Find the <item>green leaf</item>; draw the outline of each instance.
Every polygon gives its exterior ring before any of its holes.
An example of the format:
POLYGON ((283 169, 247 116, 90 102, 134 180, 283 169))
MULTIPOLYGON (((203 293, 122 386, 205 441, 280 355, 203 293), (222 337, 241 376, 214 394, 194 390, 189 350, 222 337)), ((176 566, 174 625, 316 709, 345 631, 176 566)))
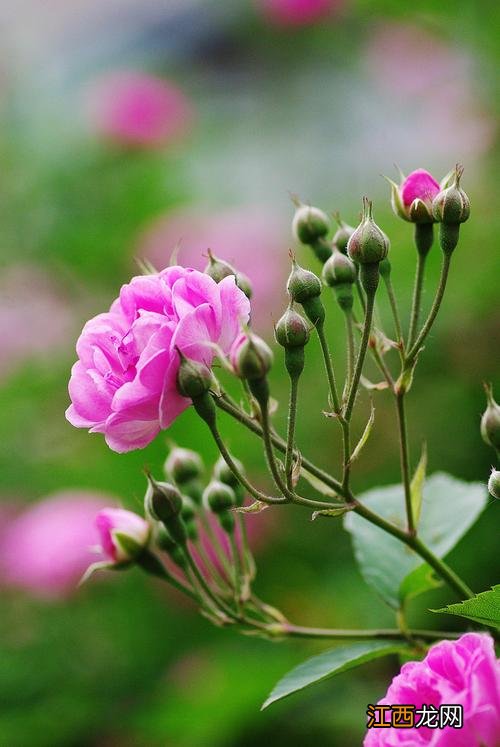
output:
POLYGON ((430 589, 441 586, 443 582, 435 576, 433 570, 428 564, 424 563, 416 568, 405 577, 399 588, 399 597, 402 602, 407 601, 411 598, 430 589))
POLYGON ((411 482, 410 487, 412 509, 415 526, 418 526, 420 517, 423 494, 423 488, 425 480, 427 465, 427 450, 426 445, 424 442, 422 449, 421 457, 411 482))
POLYGON ((339 517, 345 515, 349 511, 353 509, 348 506, 339 506, 337 507, 333 507, 329 509, 323 509, 313 512, 311 519, 313 522, 319 517, 339 517))
POLYGON ((375 410, 371 402, 371 410, 370 414, 369 419, 362 435, 359 441, 351 455, 349 461, 349 465, 356 461, 360 454, 369 437, 374 423, 375 415, 375 410))
POLYGON ((375 659, 392 654, 397 654, 408 649, 403 643, 373 640, 358 642, 326 651, 305 661, 286 674, 276 685, 262 706, 261 711, 271 704, 311 685, 375 659))
POLYGON ((488 625, 496 628, 500 627, 500 585, 494 585, 492 589, 478 594, 474 598, 466 600, 460 603, 449 605, 443 608, 431 611, 439 613, 446 613, 456 615, 467 618, 475 622, 488 625))
MULTIPOLYGON (((355 555, 364 578, 383 598, 391 607, 398 609, 404 601, 406 593, 420 593, 433 586, 429 567, 413 580, 416 584, 403 583, 413 571, 423 564, 421 558, 412 550, 398 540, 351 511, 344 519, 344 526, 352 535, 355 555)), ((424 487, 419 532, 421 538, 438 557, 443 557, 455 546, 476 520, 487 503, 487 493, 483 483, 465 483, 443 473, 436 473, 427 480, 424 487)), ((360 501, 376 512, 402 529, 406 528, 403 487, 399 484, 371 490, 359 497, 360 501)))

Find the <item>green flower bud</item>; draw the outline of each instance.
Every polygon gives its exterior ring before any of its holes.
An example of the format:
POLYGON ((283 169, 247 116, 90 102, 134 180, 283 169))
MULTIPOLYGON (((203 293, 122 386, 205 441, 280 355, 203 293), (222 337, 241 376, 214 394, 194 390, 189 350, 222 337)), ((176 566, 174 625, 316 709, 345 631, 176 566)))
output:
POLYGON ((231 364, 237 376, 243 379, 250 380, 263 379, 271 368, 273 360, 273 355, 271 350, 267 344, 258 336, 250 333, 242 333, 234 342, 229 355, 231 364))
POLYGON ((356 268, 353 262, 345 255, 338 251, 334 251, 331 257, 324 263, 322 274, 323 280, 325 284, 331 287, 347 284, 353 284, 356 280, 356 268))
POLYGON ((168 478, 172 479, 176 484, 181 485, 188 482, 193 479, 201 476, 203 472, 203 463, 199 454, 194 451, 176 446, 174 446, 171 450, 164 464, 164 471, 168 478))
POLYGON ((209 261, 203 272, 210 276, 214 281, 218 283, 226 277, 237 274, 235 268, 227 262, 217 257, 209 250, 207 251, 209 261))
POLYGON ((312 272, 301 267, 293 260, 292 270, 287 281, 287 290, 292 300, 303 305, 306 302, 313 299, 321 294, 321 282, 317 276, 312 272))
POLYGON ((304 244, 312 244, 319 239, 327 235, 330 229, 330 221, 326 213, 318 208, 301 204, 297 207, 292 224, 292 231, 296 239, 304 244))
POLYGON ((500 471, 493 469, 492 470, 490 477, 488 481, 488 490, 491 495, 496 499, 500 499, 500 471))
POLYGON ((250 279, 244 273, 240 272, 227 262, 217 257, 208 249, 209 261, 203 272, 208 275, 218 283, 226 277, 234 274, 236 284, 250 300, 253 294, 253 290, 250 279))
POLYGON ((187 523, 193 522, 196 518, 197 514, 197 507, 193 500, 188 496, 183 494, 181 497, 182 499, 182 508, 180 514, 183 520, 187 523))
POLYGON ((333 237, 332 243, 341 253, 346 254, 347 252, 347 245, 350 237, 355 229, 351 226, 345 223, 340 217, 338 213, 334 215, 338 228, 333 237))
POLYGON ((278 344, 285 348, 290 348, 303 347, 307 344, 310 334, 308 324, 301 315, 289 307, 284 313, 275 326, 275 337, 278 344))
POLYGON ((145 499, 145 508, 148 514, 153 518, 164 523, 168 524, 172 518, 177 516, 181 513, 183 506, 183 501, 180 492, 174 485, 164 482, 158 482, 149 474, 147 474, 148 484, 145 499))
POLYGON ((229 485, 217 480, 212 480, 205 489, 203 495, 203 504, 207 507, 214 513, 219 515, 227 511, 236 506, 236 498, 233 490, 229 485))
POLYGON ((389 240, 385 233, 380 229, 373 219, 372 202, 363 197, 363 212, 361 222, 349 239, 347 250, 349 257, 355 262, 361 265, 379 263, 387 256, 390 244, 389 240))
POLYGON ((177 376, 177 389, 182 396, 192 399, 200 397, 206 392, 208 392, 212 384, 213 380, 211 371, 205 364, 188 359, 184 356, 178 350, 181 360, 177 376))
MULTIPOLYGON (((240 484, 238 480, 222 456, 215 463, 213 472, 215 480, 219 481, 229 486, 233 489, 237 488, 240 484)), ((232 458, 239 472, 243 474, 245 471, 242 462, 234 457, 232 458)))
POLYGON ((440 191, 434 199, 432 209, 435 220, 443 223, 452 224, 459 224, 464 222, 469 218, 470 212, 470 202, 468 197, 464 190, 460 188, 460 182, 463 172, 463 167, 458 164, 455 170, 453 183, 447 188, 440 191))
POLYGON ((491 385, 485 385, 485 389, 487 398, 487 408, 482 416, 481 423, 481 435, 486 444, 491 446, 500 452, 500 407, 493 397, 493 393, 491 385))

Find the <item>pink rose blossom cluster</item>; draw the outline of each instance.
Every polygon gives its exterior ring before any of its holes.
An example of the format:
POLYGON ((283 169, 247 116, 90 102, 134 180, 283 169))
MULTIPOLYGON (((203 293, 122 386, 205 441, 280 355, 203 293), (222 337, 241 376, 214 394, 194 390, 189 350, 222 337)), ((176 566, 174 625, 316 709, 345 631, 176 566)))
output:
MULTIPOLYGON (((379 701, 379 705, 393 705, 398 704, 415 705, 418 709, 431 705, 438 709, 440 705, 461 705, 463 709, 463 724, 460 730, 449 725, 442 728, 417 727, 411 728, 372 728, 367 732, 363 747, 500 747, 500 661, 496 659, 492 637, 486 634, 469 633, 454 641, 443 641, 433 646, 421 662, 407 662, 392 682, 385 697, 379 701)), ((390 712, 385 712, 385 719, 390 722, 390 712)))
POLYGON ((248 299, 236 285, 234 276, 228 276, 218 284, 210 277, 196 270, 173 266, 159 273, 135 277, 125 285, 107 313, 100 314, 87 322, 77 342, 78 361, 73 366, 68 391, 72 402, 65 415, 73 426, 87 428, 93 433, 103 433, 109 447, 119 453, 145 447, 189 405, 190 401, 178 393, 176 384, 181 352, 188 358, 210 366, 217 348, 227 354, 243 323, 248 322, 250 310, 248 299))

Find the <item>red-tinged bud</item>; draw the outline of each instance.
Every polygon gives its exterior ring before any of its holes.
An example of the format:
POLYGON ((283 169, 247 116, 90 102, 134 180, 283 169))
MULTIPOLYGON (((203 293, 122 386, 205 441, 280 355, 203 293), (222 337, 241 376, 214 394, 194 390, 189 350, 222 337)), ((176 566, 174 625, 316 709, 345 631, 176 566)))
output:
POLYGON ((307 344, 310 335, 309 326, 303 317, 289 306, 276 324, 275 329, 275 337, 278 344, 287 349, 290 348, 303 347, 307 344))
POLYGON ((363 265, 372 265, 381 262, 388 254, 390 243, 388 238, 375 222, 373 218, 372 202, 363 197, 363 212, 361 222, 349 239, 348 246, 348 254, 351 259, 358 264, 363 265))
POLYGON ((95 524, 100 536, 102 551, 107 560, 112 564, 120 565, 132 562, 146 549, 150 538, 150 525, 145 519, 130 511, 119 508, 108 508, 100 511, 96 517, 95 524))

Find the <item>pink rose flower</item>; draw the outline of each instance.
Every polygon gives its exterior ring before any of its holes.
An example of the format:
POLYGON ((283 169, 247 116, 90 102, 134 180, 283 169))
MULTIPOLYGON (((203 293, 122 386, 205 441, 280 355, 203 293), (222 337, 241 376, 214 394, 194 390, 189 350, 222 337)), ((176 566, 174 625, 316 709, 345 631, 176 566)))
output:
POLYGON ((37 596, 52 598, 63 597, 75 589, 86 568, 96 559, 96 547, 99 541, 99 535, 94 523, 96 514, 113 500, 111 496, 87 491, 65 491, 44 499, 15 516, 6 518, 0 539, 0 579, 5 583, 25 589, 37 596))
MULTIPOLYGON (((463 727, 459 729, 446 726, 442 729, 424 727, 400 729, 394 728, 371 728, 365 736, 364 747, 498 747, 500 743, 500 661, 495 658, 493 639, 487 634, 469 633, 454 641, 443 641, 433 646, 422 661, 405 663, 399 675, 394 678, 385 696, 378 704, 403 704, 414 705, 418 708, 431 705, 438 709, 441 704, 463 706, 463 727)), ((390 713, 385 713, 386 720, 390 721, 390 713)))
POLYGON ((106 559, 117 564, 132 561, 136 553, 122 542, 119 535, 124 535, 131 540, 137 546, 137 550, 145 548, 149 541, 150 533, 150 527, 147 521, 133 512, 120 508, 107 508, 100 511, 95 518, 95 524, 100 536, 102 552, 106 559))
POLYGON ((258 0, 258 4, 269 21, 274 24, 282 26, 300 26, 312 24, 333 14, 345 4, 340 0, 258 0))
POLYGON ((106 75, 91 88, 89 95, 89 113, 93 128, 99 134, 122 145, 134 147, 152 148, 170 144, 186 133, 190 128, 193 117, 191 106, 182 92, 171 82, 142 72, 120 71, 106 75))
POLYGON ((119 298, 114 301, 109 312, 98 315, 86 323, 75 348, 80 359, 73 365, 69 387, 71 403, 65 415, 73 426, 87 428, 93 433, 103 433, 109 447, 120 453, 144 447, 152 441, 161 429, 166 429, 191 402, 178 393, 176 383, 179 361, 178 348, 186 357, 210 366, 215 354, 214 343, 226 354, 240 329, 240 324, 248 321, 250 308, 248 299, 236 286, 234 276, 227 277, 218 284, 208 276, 195 270, 172 266, 157 274, 134 277, 131 282, 122 287, 119 298))

